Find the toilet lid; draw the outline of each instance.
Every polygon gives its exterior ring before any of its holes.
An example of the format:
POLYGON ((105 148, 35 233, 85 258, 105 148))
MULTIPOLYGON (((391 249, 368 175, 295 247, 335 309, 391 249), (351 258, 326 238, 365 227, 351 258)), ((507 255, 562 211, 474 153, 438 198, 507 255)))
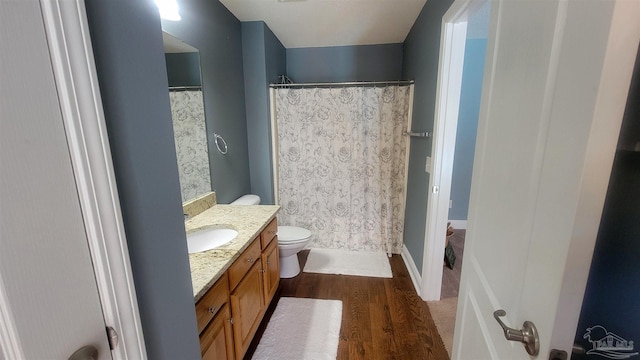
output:
POLYGON ((294 241, 308 239, 311 235, 311 231, 303 228, 290 226, 278 226, 277 237, 278 235, 278 241, 281 242, 294 241))

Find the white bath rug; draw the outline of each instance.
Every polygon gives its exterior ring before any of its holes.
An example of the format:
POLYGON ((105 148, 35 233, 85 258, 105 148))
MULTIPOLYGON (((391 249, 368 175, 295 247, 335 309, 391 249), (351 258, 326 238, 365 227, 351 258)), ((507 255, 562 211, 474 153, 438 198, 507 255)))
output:
POLYGON ((383 252, 353 251, 330 249, 324 249, 312 248, 304 268, 304 272, 316 273, 349 275, 375 277, 392 278, 392 274, 387 254, 383 252))
POLYGON ((336 360, 337 354, 342 315, 342 301, 336 300, 325 300, 282 297, 279 301, 263 335, 251 359, 263 360, 336 360))

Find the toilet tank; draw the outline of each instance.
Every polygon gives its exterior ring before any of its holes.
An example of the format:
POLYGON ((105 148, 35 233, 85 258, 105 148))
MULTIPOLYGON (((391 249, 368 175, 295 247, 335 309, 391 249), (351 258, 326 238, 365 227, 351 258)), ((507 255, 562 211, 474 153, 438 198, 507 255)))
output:
POLYGON ((257 195, 252 194, 248 194, 242 196, 231 203, 229 204, 232 205, 256 205, 260 204, 261 198, 257 195))

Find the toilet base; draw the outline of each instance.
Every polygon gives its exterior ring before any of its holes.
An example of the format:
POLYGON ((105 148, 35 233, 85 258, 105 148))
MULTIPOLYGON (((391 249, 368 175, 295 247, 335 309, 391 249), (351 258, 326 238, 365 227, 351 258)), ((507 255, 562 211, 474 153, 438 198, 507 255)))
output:
POLYGON ((298 257, 296 252, 295 254, 283 257, 280 257, 280 278, 292 278, 298 275, 301 271, 298 257))

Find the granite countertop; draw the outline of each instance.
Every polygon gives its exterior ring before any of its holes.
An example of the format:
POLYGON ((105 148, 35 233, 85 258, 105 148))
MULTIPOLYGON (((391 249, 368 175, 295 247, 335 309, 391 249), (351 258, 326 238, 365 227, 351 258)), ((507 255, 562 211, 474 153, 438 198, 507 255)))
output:
POLYGON ((275 216, 280 207, 273 205, 215 205, 210 208, 186 221, 185 226, 187 233, 205 227, 216 225, 227 225, 239 232, 237 237, 226 245, 207 251, 189 255, 190 268, 195 302, 199 300, 250 244, 253 239, 257 236, 275 216))

